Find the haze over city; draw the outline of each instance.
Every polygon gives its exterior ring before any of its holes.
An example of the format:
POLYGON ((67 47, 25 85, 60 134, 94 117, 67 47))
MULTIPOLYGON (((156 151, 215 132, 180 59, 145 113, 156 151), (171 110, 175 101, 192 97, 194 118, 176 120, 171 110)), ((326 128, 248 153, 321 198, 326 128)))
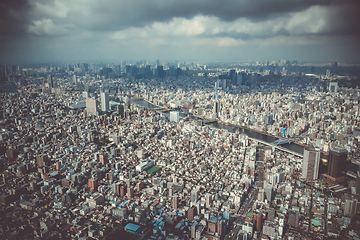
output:
POLYGON ((4 63, 20 63, 58 61, 104 61, 150 59, 189 61, 245 61, 283 59, 311 62, 359 62, 359 33, 360 11, 358 2, 349 0, 341 1, 306 1, 266 0, 218 1, 214 0, 202 1, 187 0, 183 1, 165 1, 155 0, 145 1, 47 0, 5 0, 0 2, 0 61, 4 63))

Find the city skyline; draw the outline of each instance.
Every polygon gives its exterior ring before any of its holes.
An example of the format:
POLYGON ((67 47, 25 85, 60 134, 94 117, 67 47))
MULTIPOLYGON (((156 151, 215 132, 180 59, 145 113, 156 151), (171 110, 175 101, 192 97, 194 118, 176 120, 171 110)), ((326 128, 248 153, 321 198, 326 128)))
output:
POLYGON ((119 59, 132 61, 138 59, 157 59, 187 61, 237 61, 283 59, 313 62, 358 62, 360 54, 358 46, 359 38, 358 15, 359 5, 354 1, 298 1, 290 3, 282 0, 266 1, 206 1, 168 1, 164 3, 156 0, 140 2, 109 1, 105 2, 91 1, 86 2, 61 0, 48 1, 32 0, 20 0, 16 1, 2 1, 0 28, 2 35, 0 39, 0 62, 9 63, 60 61, 106 61, 119 59))

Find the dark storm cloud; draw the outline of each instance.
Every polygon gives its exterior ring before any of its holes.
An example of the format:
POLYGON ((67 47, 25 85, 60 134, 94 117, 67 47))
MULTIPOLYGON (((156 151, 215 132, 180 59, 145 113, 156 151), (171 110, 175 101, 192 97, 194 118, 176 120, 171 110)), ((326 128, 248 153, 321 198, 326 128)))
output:
POLYGON ((0 39, 4 39, 24 36, 26 34, 28 21, 28 13, 31 8, 27 0, 0 0, 0 39))
MULTIPOLYGON (((105 1, 89 0, 85 1, 63 0, 29 0, 34 8, 32 12, 32 20, 36 20, 33 24, 31 33, 38 35, 47 35, 56 32, 60 35, 69 34, 73 33, 69 29, 81 29, 93 31, 117 31, 133 27, 142 27, 150 25, 154 22, 165 22, 170 21, 175 17, 180 17, 189 19, 195 16, 214 16, 219 18, 219 20, 229 22, 240 18, 244 18, 255 23, 282 17, 289 17, 290 14, 301 12, 316 6, 326 8, 330 11, 325 20, 326 26, 321 34, 358 34, 359 30, 359 22, 360 18, 358 13, 360 9, 357 1, 349 0, 338 1, 332 0, 275 0, 271 1, 267 0, 242 0, 238 1, 230 0, 182 0, 184 1, 172 0, 162 1, 158 0, 136 1, 125 1, 111 0, 105 1)), ((264 38, 275 33, 265 33, 264 38)), ((283 31, 284 34, 291 34, 283 31)))
MULTIPOLYGON (((254 40, 274 42, 278 39, 291 39, 304 45, 311 43, 322 44, 321 41, 326 38, 341 39, 346 38, 350 39, 359 38, 360 34, 360 10, 358 1, 352 0, 185 0, 143 0, 139 1, 109 0, 0 0, 0 57, 13 55, 15 59, 26 52, 30 59, 29 50, 36 55, 41 52, 43 56, 62 53, 68 48, 70 56, 77 49, 79 55, 95 51, 98 47, 100 52, 111 52, 122 44, 127 46, 126 50, 134 48, 140 45, 144 46, 143 51, 149 54, 158 46, 170 45, 176 41, 177 46, 190 47, 192 42, 225 46, 236 46, 245 45, 254 40), (86 48, 84 42, 93 47, 86 48), (306 41, 308 36, 312 41, 306 41)), ((337 41, 328 41, 332 44, 337 41)))
MULTIPOLYGON (((88 4, 83 6, 87 10, 80 13, 69 14, 69 18, 77 22, 88 29, 100 31, 119 30, 129 27, 141 27, 156 21, 162 22, 169 21, 175 17, 191 18, 197 15, 211 16, 215 16, 224 21, 232 21, 244 17, 256 22, 294 12, 298 12, 316 5, 329 5, 335 1, 313 0, 295 0, 291 1, 285 0, 242 0, 238 1, 230 0, 196 0, 185 0, 181 1, 175 0, 159 1, 161 0, 135 1, 92 1, 90 0, 88 4)), ((44 5, 51 6, 51 1, 42 1, 44 5)), ((64 1, 66 4, 70 4, 70 9, 73 3, 64 1)))

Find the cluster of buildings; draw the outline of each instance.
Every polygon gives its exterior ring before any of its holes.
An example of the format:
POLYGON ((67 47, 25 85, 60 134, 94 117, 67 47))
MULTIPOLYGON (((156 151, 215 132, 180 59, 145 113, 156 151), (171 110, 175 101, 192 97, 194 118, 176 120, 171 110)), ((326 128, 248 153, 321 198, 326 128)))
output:
POLYGON ((354 90, 337 93, 325 93, 314 89, 318 80, 308 77, 301 79, 284 74, 278 83, 271 81, 272 75, 261 76, 233 71, 229 72, 229 84, 224 91, 213 88, 225 83, 211 77, 185 76, 153 77, 149 79, 124 78, 118 79, 107 76, 72 75, 76 69, 69 69, 65 77, 59 73, 44 77, 36 76, 26 77, 15 93, 1 94, 0 152, 1 156, 0 201, 1 205, 0 234, 6 238, 51 238, 110 239, 120 235, 127 239, 307 239, 331 237, 359 239, 360 222, 358 218, 360 173, 357 169, 348 170, 348 156, 356 157, 358 152, 356 129, 358 118, 354 103, 360 92, 354 90), (211 119, 215 119, 277 136, 299 137, 302 133, 307 144, 313 146, 304 148, 303 158, 275 147, 273 143, 266 144, 241 133, 215 128, 202 119, 191 117, 191 114, 211 119), (147 107, 139 105, 138 98, 143 98, 154 105, 147 107), (343 138, 330 138, 332 132, 342 134, 343 138), (333 119, 333 113, 340 114, 340 118, 333 119), (339 105, 331 105, 331 101, 339 102, 339 105), (345 134, 342 128, 348 126, 345 134))

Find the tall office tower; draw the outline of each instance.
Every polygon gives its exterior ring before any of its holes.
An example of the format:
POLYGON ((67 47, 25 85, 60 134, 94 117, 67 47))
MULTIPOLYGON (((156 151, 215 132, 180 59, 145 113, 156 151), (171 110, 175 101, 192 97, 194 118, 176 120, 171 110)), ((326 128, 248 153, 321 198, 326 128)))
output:
POLYGON ((240 72, 237 76, 237 80, 235 81, 237 81, 237 85, 241 85, 242 83, 243 77, 241 73, 240 72))
POLYGON ((96 191, 98 187, 98 179, 96 178, 92 178, 88 180, 88 185, 90 189, 90 191, 96 190, 94 191, 96 191))
POLYGON ((164 73, 163 66, 158 65, 157 67, 157 71, 158 77, 164 77, 165 74, 164 73))
POLYGON ((227 79, 223 79, 223 89, 225 90, 227 87, 227 79))
POLYGON ((170 121, 177 122, 179 122, 179 112, 177 111, 171 111, 170 114, 170 121))
POLYGON ((195 222, 191 225, 190 231, 191 229, 191 237, 192 239, 196 239, 196 229, 198 224, 199 223, 195 222))
POLYGON ((333 181, 338 182, 344 181, 345 179, 346 168, 347 152, 345 149, 334 146, 330 146, 329 156, 327 176, 328 177, 333 181))
POLYGON ((178 195, 174 195, 172 198, 172 207, 173 209, 177 209, 178 208, 178 204, 179 198, 178 200, 178 195))
POLYGON ((197 189, 193 189, 191 192, 191 201, 192 203, 196 203, 198 199, 198 197, 199 191, 197 189))
POLYGON ((160 66, 160 62, 158 58, 156 61, 156 65, 159 66, 160 66))
POLYGON ((348 195, 346 195, 346 198, 344 208, 344 215, 349 217, 353 217, 356 213, 357 208, 357 204, 358 204, 356 199, 354 199, 348 195))
POLYGON ((98 108, 96 102, 96 100, 94 99, 89 98, 87 99, 86 100, 86 110, 87 114, 92 115, 96 115, 98 112, 98 108))
POLYGON ((85 63, 83 63, 82 66, 84 71, 87 72, 88 72, 89 68, 88 69, 89 64, 85 63))
POLYGON ((120 196, 121 188, 122 187, 120 183, 118 182, 113 184, 113 189, 112 189, 115 195, 116 194, 118 196, 120 196))
POLYGON ((104 165, 105 164, 108 162, 108 157, 106 153, 103 153, 99 155, 99 157, 100 163, 104 165))
POLYGON ((219 113, 220 111, 220 105, 219 101, 216 100, 214 103, 214 110, 213 110, 215 114, 219 113))
POLYGON ((235 70, 230 70, 230 78, 231 84, 236 84, 237 78, 237 76, 235 70))
POLYGON ((49 166, 50 162, 48 158, 48 155, 44 154, 40 154, 42 155, 37 155, 36 158, 37 165, 38 167, 49 166))
POLYGON ((76 86, 77 84, 77 76, 75 75, 73 75, 73 81, 76 86))
POLYGON ((129 198, 133 198, 134 196, 134 189, 132 187, 128 187, 130 188, 127 188, 127 197, 129 198))
POLYGON ((355 187, 356 191, 357 192, 355 193, 360 195, 360 171, 359 169, 356 173, 356 183, 355 187))
POLYGON ((212 202, 212 195, 208 193, 207 193, 205 197, 206 199, 206 207, 208 210, 211 206, 212 202))
POLYGON ((100 93, 101 103, 101 111, 106 112, 110 111, 109 110, 109 93, 107 92, 102 92, 100 93))
POLYGON ((304 178, 310 180, 314 180, 318 179, 319 166, 320 160, 320 151, 313 148, 306 147, 304 150, 303 162, 302 173, 302 178, 304 178))
POLYGON ((48 77, 48 83, 50 88, 54 88, 55 86, 54 80, 52 76, 50 74, 48 77))
POLYGON ((267 184, 264 191, 265 192, 265 196, 268 201, 272 201, 273 197, 273 185, 271 184, 267 184))

